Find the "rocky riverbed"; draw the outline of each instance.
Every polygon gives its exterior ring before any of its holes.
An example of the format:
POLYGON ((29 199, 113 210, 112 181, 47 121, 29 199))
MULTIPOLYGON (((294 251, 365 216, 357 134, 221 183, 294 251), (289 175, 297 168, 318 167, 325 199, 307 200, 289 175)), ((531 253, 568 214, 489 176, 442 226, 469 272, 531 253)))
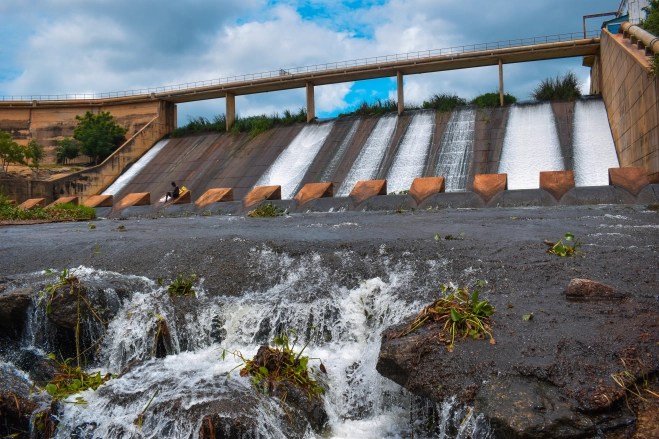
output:
MULTIPOLYGON (((268 219, 222 216, 116 220, 0 227, 0 315, 2 356, 27 373, 31 370, 14 355, 25 339, 24 314, 45 281, 32 273, 49 268, 57 272, 79 266, 126 275, 170 279, 181 273, 195 273, 202 281, 207 302, 219 297, 239 297, 253 291, 271 292, 280 285, 294 286, 306 302, 335 294, 338 286, 350 290, 373 278, 394 284, 394 297, 405 303, 405 315, 384 330, 377 371, 425 400, 438 404, 452 397, 481 414, 490 427, 484 437, 656 437, 657 398, 647 391, 655 390, 659 355, 657 257, 659 241, 659 214, 646 206, 594 206, 586 207, 491 209, 455 209, 395 213, 351 212, 304 214, 268 219), (391 337, 438 295, 441 283, 473 286, 482 279, 481 296, 497 307, 493 319, 494 346, 482 340, 458 341, 452 354, 436 339, 437 329, 430 325, 403 337, 391 337), (581 255, 561 257, 546 253, 545 240, 558 241, 570 231, 581 244, 581 255), (605 285, 566 294, 571 279, 591 279, 605 285), (254 254, 267 252, 277 263, 259 263, 254 254), (646 402, 616 383, 616 377, 631 391, 637 389, 646 402), (295 266, 299 279, 289 279, 295 266), (304 272, 315 272, 315 277, 305 277, 304 272)), ((117 288, 116 303, 105 302, 104 309, 118 313, 132 298, 131 292, 117 288)), ((439 434, 440 427, 430 422, 436 414, 426 418, 425 433, 429 438, 439 434)), ((193 349, 190 339, 179 344, 177 354, 193 349)), ((404 435, 423 430, 417 425, 395 433, 404 435)), ((12 390, 2 388, 6 403, 12 390)), ((15 413, 12 418, 24 423, 25 417, 15 413)), ((8 403, 0 406, 8 420, 8 403)), ((20 374, 11 381, 25 382, 20 374)), ((29 408, 43 403, 36 399, 29 408)))

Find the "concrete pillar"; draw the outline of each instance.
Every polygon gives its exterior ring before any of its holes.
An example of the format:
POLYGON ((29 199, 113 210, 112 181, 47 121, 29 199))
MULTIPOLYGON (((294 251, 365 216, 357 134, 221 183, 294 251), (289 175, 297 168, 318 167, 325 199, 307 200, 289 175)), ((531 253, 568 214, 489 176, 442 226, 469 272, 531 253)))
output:
POLYGON ((501 59, 499 59, 499 88, 500 106, 503 107, 504 105, 504 91, 503 70, 503 64, 501 59))
POLYGON ((397 74, 397 95, 398 103, 397 101, 398 109, 398 115, 401 115, 404 111, 404 97, 403 80, 403 76, 402 72, 398 71, 397 74))
POLYGON ((315 106, 314 89, 314 85, 308 81, 306 84, 306 95, 307 117, 307 122, 312 122, 315 118, 315 106))
POLYGON ((235 112, 235 95, 231 93, 227 92, 225 100, 226 100, 226 109, 225 113, 226 121, 226 132, 230 131, 235 122, 236 113, 235 112))

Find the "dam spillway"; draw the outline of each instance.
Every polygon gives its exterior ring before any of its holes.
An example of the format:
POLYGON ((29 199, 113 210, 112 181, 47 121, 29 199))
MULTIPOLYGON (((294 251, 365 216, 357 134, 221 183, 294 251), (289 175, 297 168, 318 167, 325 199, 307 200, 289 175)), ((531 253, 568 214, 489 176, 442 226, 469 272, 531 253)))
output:
POLYGON ((388 179, 388 193, 406 191, 414 178, 440 175, 445 178, 447 192, 470 190, 475 173, 508 173, 509 189, 538 188, 538 172, 544 171, 574 170, 577 187, 605 184, 607 168, 617 166, 617 159, 602 101, 594 97, 575 102, 524 104, 501 108, 460 107, 449 113, 420 110, 407 111, 401 115, 391 114, 367 117, 343 117, 325 122, 278 127, 254 137, 244 134, 209 134, 170 139, 159 147, 157 154, 152 154, 148 163, 135 163, 138 172, 120 187, 113 190, 117 199, 130 192, 151 192, 158 198, 166 192, 172 180, 200 195, 210 188, 224 187, 233 189, 235 199, 241 199, 256 185, 281 185, 283 199, 291 199, 304 184, 314 182, 333 182, 336 196, 347 196, 358 180, 388 179))

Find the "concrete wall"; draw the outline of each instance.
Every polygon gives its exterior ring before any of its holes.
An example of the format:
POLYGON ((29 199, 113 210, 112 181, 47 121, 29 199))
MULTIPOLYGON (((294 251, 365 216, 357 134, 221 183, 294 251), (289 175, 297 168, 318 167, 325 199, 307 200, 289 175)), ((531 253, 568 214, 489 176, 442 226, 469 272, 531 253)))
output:
POLYGON ((600 59, 596 60, 591 71, 591 81, 599 85, 591 88, 601 91, 606 107, 610 126, 621 166, 643 166, 647 171, 650 182, 659 183, 659 108, 657 101, 659 94, 659 77, 649 77, 649 64, 644 51, 620 34, 612 34, 603 29, 601 39, 600 59))

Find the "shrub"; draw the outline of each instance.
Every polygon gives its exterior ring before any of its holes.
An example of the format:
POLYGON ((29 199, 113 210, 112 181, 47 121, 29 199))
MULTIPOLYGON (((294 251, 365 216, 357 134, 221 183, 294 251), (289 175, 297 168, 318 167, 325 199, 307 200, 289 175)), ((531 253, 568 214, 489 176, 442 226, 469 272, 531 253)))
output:
POLYGON ((568 72, 563 77, 549 78, 542 81, 534 90, 532 94, 533 98, 538 101, 571 101, 576 99, 581 96, 581 92, 579 88, 579 83, 576 75, 572 72, 568 72))
POLYGON ((463 106, 467 104, 466 100, 456 95, 442 94, 435 94, 428 100, 423 102, 422 107, 425 109, 432 109, 443 112, 448 112, 453 111, 456 107, 463 106))
POLYGON ((641 20, 640 26, 647 31, 657 37, 659 37, 659 0, 650 0, 649 5, 643 8, 647 15, 645 20, 641 20))
POLYGON ((277 206, 276 206, 271 203, 266 203, 268 204, 263 204, 252 210, 247 213, 247 216, 251 218, 257 218, 272 217, 283 216, 285 213, 285 211, 277 206))
POLYGON ((30 209, 22 209, 12 205, 5 198, 4 202, 0 197, 0 220, 39 220, 62 221, 73 221, 90 220, 96 218, 96 213, 94 208, 68 203, 60 204, 43 208, 37 207, 30 209))
MULTIPOLYGON (((479 107, 480 108, 492 108, 500 106, 500 96, 498 92, 492 92, 480 95, 473 99, 470 103, 479 107)), ((505 106, 514 104, 518 100, 515 96, 508 94, 504 94, 504 104, 505 106)))
POLYGON ((63 139, 56 142, 57 145, 56 150, 56 157, 57 163, 62 164, 66 164, 67 160, 76 159, 80 154, 80 144, 73 138, 68 137, 63 139))

